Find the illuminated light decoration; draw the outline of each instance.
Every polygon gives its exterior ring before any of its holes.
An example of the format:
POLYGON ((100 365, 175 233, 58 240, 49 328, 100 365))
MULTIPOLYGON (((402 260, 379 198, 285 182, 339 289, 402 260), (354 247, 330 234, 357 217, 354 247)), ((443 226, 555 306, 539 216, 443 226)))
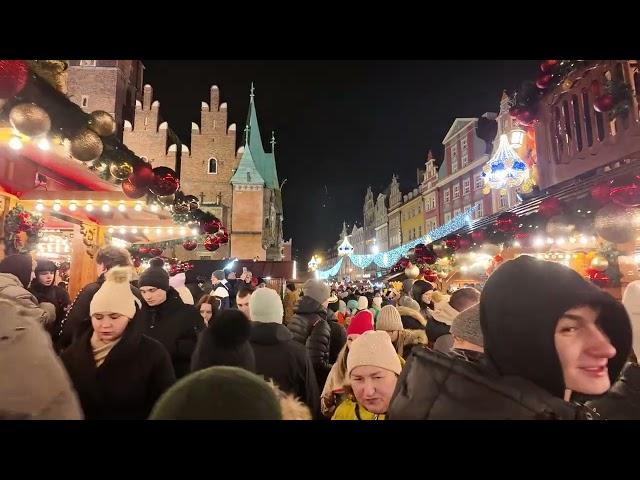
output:
POLYGON ((43 138, 39 140, 37 144, 38 148, 39 148, 44 151, 48 151, 50 148, 50 143, 47 138, 43 138))
POLYGON ((56 211, 60 211, 62 207, 60 202, 59 201, 55 201, 53 205, 53 210, 56 211))
POLYGON ((511 138, 510 143, 512 148, 516 149, 520 148, 524 144, 524 140, 526 132, 522 129, 517 127, 510 131, 511 138))
POLYGON ((145 227, 143 231, 144 234, 149 234, 150 231, 148 227, 145 227))
POLYGON ((120 227, 119 232, 121 233, 119 234, 124 234, 126 233, 126 229, 124 227, 120 227))
POLYGON ((103 212, 108 212, 110 211, 110 207, 109 203, 105 201, 102 206, 101 208, 103 212))
POLYGON ((125 212, 126 210, 126 206, 123 201, 121 201, 118 206, 118 210, 121 212, 125 212))
POLYGON ((174 229, 173 228, 169 228, 168 230, 168 234, 170 234, 170 235, 174 233, 174 229))
POLYGON ((580 239, 580 243, 583 244, 583 245, 588 243, 588 241, 586 237, 582 236, 580 239))
POLYGON ((134 210, 138 212, 142 211, 143 208, 141 202, 136 202, 135 207, 134 205, 134 210))
POLYGON ((131 233, 136 234, 137 234, 138 230, 136 227, 134 227, 131 229, 131 233))
POLYGON ((184 235, 186 234, 186 230, 183 226, 183 228, 180 228, 179 231, 180 235, 184 235))
POLYGON ((297 261, 294 260, 293 263, 293 270, 292 279, 295 280, 297 279, 297 261))
POLYGON ((549 237, 548 239, 547 237, 547 243, 551 245, 551 244, 555 243, 554 242, 553 238, 549 237))
POLYGON ((496 190, 501 190, 507 188, 521 186, 525 181, 529 179, 530 171, 526 163, 522 160, 511 146, 506 134, 500 135, 500 141, 498 149, 495 154, 483 168, 483 176, 485 183, 485 187, 496 190))
POLYGON ((316 278, 323 280, 327 279, 334 276, 339 272, 343 262, 344 258, 345 257, 341 257, 335 265, 331 268, 323 271, 315 270, 316 278))
POLYGON ((68 207, 70 211, 76 211, 78 207, 78 206, 76 202, 71 202, 68 207))
POLYGON ((559 245, 563 245, 565 243, 565 239, 562 237, 561 237, 557 239, 556 242, 559 245))
POLYGON ((157 212, 158 210, 158 205, 154 204, 150 206, 150 208, 152 212, 157 212))
POLYGON ((159 234, 157 235, 161 234, 161 230, 160 228, 156 228, 156 234, 159 234))
POLYGON ((345 236, 344 240, 338 248, 338 254, 339 256, 350 255, 353 253, 354 248, 350 243, 348 239, 348 236, 345 236))
POLYGON ((513 246, 513 247, 518 248, 522 247, 521 246, 520 242, 518 241, 514 241, 513 246))
POLYGON ((40 212, 44 210, 44 204, 40 200, 36 205, 36 210, 40 212))
POLYGON ((576 239, 575 237, 570 237, 569 240, 570 243, 575 244, 577 240, 576 239))
POLYGON ((85 209, 88 213, 89 212, 93 211, 94 207, 92 202, 91 200, 86 204, 85 209))
POLYGON ((198 229, 194 228, 191 231, 192 235, 197 236, 199 233, 198 229))
POLYGON ((544 239, 540 238, 542 237, 538 237, 534 239, 533 243, 534 247, 540 247, 544 245, 544 239))
POLYGON ((12 136, 8 143, 10 148, 14 150, 18 150, 22 149, 23 145, 22 140, 17 136, 12 136))

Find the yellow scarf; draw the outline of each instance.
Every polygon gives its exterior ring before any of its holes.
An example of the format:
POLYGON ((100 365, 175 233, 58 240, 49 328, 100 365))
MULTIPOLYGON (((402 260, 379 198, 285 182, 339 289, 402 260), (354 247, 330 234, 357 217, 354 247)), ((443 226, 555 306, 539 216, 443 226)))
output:
POLYGON ((100 340, 95 332, 94 332, 90 340, 91 345, 94 358, 96 363, 96 367, 100 367, 104 362, 106 358, 112 349, 120 340, 120 338, 111 342, 104 342, 100 340))

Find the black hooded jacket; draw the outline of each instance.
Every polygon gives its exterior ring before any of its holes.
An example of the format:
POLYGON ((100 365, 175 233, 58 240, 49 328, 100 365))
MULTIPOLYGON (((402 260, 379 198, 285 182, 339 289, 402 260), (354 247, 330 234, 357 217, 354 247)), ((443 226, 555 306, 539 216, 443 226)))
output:
POLYGON ((46 302, 53 304, 55 306, 56 318, 48 327, 50 333, 53 339, 56 339, 61 327, 63 321, 66 315, 66 309, 70 303, 70 297, 65 289, 56 285, 52 285, 46 286, 40 283, 36 274, 36 276, 31 283, 29 290, 37 299, 39 303, 46 302))
POLYGON ((600 325, 616 350, 616 356, 608 361, 609 374, 612 384, 617 378, 631 349, 631 327, 629 319, 622 305, 605 292, 584 280, 574 271, 555 263, 541 261, 528 256, 522 256, 517 259, 503 264, 488 280, 483 290, 480 303, 480 320, 484 338, 485 357, 479 362, 468 362, 461 358, 420 349, 413 352, 404 368, 396 388, 389 412, 389 419, 514 419, 559 418, 584 418, 592 415, 581 407, 563 401, 565 389, 561 365, 555 346, 554 337, 556 325, 562 314, 571 308, 582 305, 591 305, 600 307, 600 325))

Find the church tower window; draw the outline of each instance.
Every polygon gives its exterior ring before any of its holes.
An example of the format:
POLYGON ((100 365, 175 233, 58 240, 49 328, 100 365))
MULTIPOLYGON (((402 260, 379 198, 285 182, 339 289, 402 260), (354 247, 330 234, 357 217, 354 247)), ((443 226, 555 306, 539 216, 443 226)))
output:
POLYGON ((217 159, 213 158, 210 158, 208 161, 208 173, 211 174, 217 174, 217 159))

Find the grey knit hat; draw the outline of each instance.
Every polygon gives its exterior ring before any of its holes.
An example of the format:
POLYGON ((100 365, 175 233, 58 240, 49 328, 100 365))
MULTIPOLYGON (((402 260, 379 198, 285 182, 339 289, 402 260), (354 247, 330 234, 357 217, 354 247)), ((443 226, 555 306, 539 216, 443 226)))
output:
POLYGON ((224 280, 226 279, 225 274, 223 270, 217 270, 212 273, 212 277, 214 277, 220 281, 224 280))
POLYGON ((322 304, 329 299, 330 295, 330 291, 328 286, 322 282, 314 279, 310 279, 305 283, 303 287, 303 291, 304 295, 313 299, 319 303, 322 304))
POLYGON ((417 301, 408 296, 403 296, 399 301, 399 306, 401 306, 409 308, 419 312, 420 310, 420 306, 417 301))
POLYGON ((483 336, 480 324, 480 309, 479 304, 477 304, 463 311, 454 318, 450 330, 452 335, 459 338, 467 341, 477 346, 484 347, 484 343, 483 336))

